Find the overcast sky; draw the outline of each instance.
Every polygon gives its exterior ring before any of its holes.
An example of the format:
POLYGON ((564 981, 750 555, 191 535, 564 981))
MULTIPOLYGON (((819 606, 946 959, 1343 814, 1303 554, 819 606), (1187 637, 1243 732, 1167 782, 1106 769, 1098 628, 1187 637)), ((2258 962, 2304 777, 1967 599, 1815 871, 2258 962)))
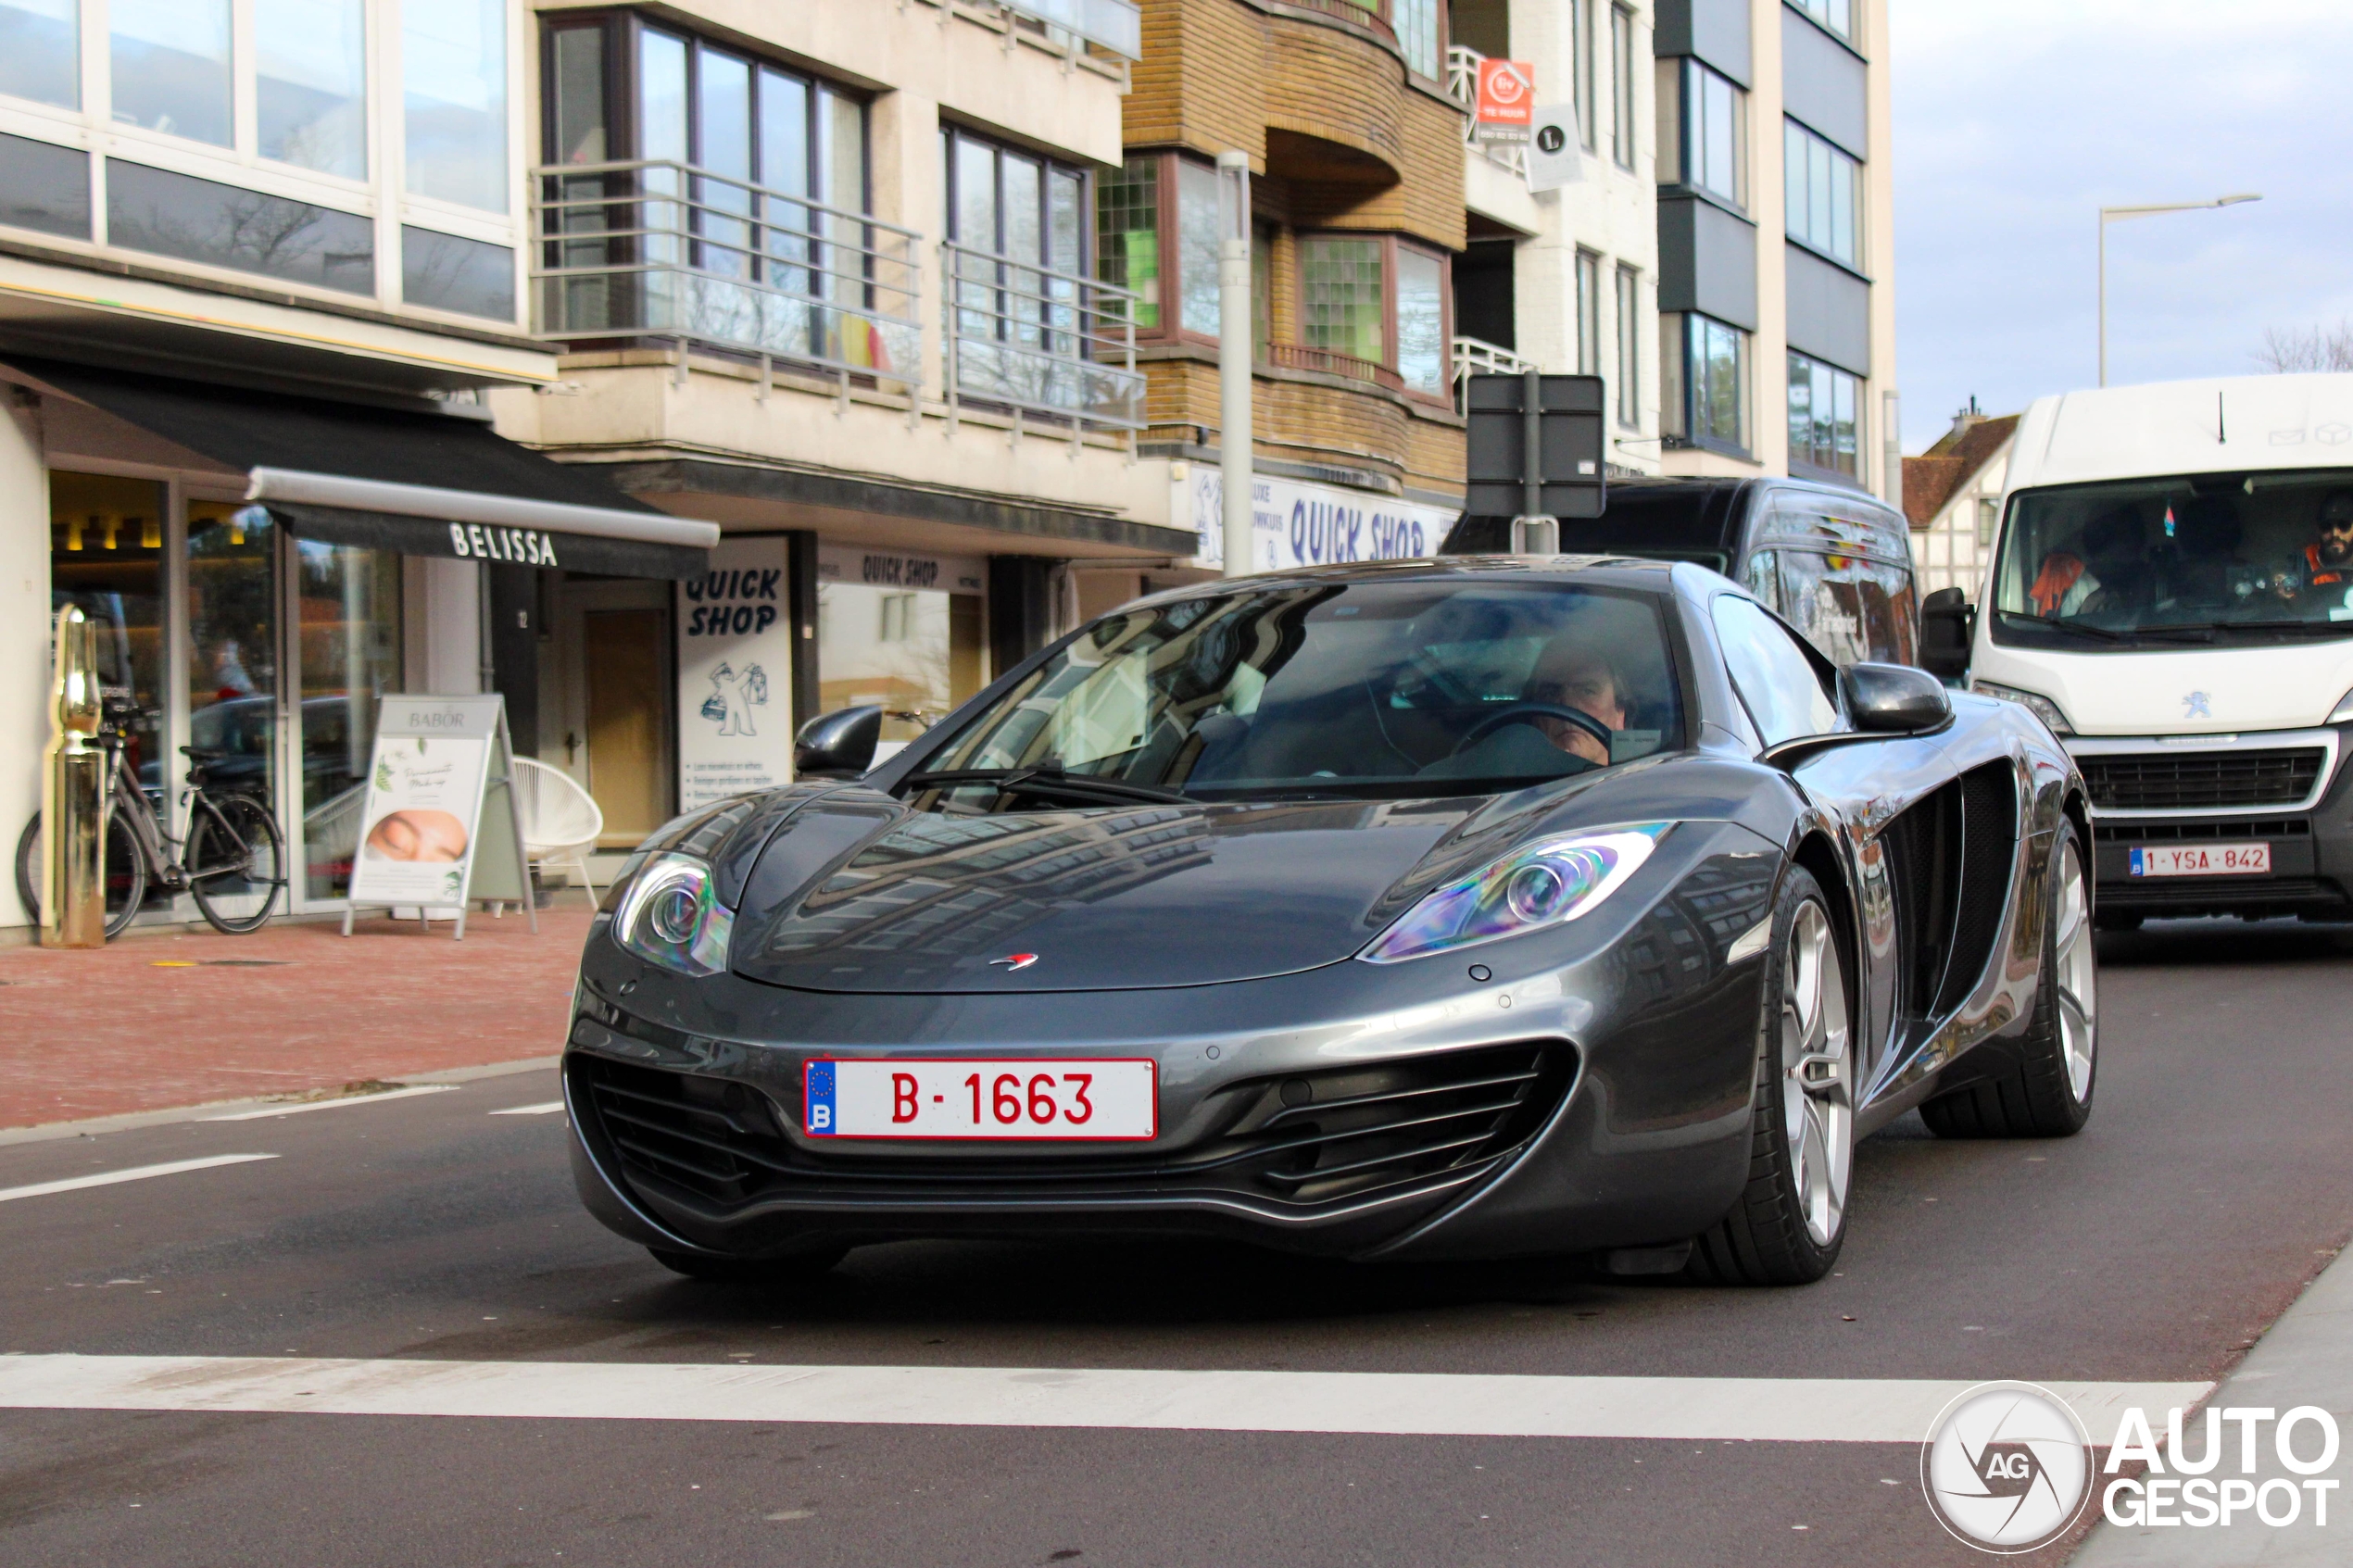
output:
POLYGON ((2256 372, 2266 329, 2331 325, 2353 314, 2353 5, 2345 0, 1892 0, 1898 356, 1906 451, 1918 453, 1973 393, 1989 413, 2017 412, 2035 396, 2095 384, 2096 207, 2262 192, 2260 204, 2119 221, 2108 229, 2108 332, 2111 383, 2256 372))

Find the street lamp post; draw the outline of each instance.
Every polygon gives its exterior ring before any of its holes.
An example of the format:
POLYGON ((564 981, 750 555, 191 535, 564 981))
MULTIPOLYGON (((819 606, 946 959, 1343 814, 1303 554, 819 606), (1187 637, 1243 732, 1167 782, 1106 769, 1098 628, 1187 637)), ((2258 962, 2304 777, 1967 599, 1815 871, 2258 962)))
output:
POLYGON ((2098 386, 2105 387, 2108 382, 2106 268, 2106 236, 2108 225, 2114 220, 2168 213, 2224 207, 2262 199, 2259 194, 2238 194, 2201 202, 2114 206, 2099 207, 2098 284, 2098 386))

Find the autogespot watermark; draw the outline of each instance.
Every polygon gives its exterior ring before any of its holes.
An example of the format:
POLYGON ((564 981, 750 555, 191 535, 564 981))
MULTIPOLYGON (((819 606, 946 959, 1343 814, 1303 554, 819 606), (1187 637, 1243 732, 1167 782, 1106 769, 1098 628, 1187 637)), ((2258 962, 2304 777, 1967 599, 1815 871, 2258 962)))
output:
POLYGON ((1930 1508, 1947 1531, 1969 1546, 1996 1554, 2023 1553, 2050 1544, 2072 1529, 2096 1491, 2106 1521, 2121 1527, 2326 1527, 2337 1480, 2322 1476, 2337 1461, 2341 1443, 2335 1418, 2321 1407, 2221 1407, 2204 1410, 2203 1445, 2196 1457, 2185 1453, 2183 1409, 2167 1411, 2161 1441, 2145 1409, 2124 1408, 2103 1464, 2082 1420, 2061 1399, 2037 1385, 2007 1382, 1980 1385, 1957 1397, 1939 1413, 1921 1449, 1921 1480, 1930 1508), (2118 1474, 2134 1462, 2145 1468, 2137 1476, 2118 1474), (2290 1474, 2266 1474, 2268 1458, 2290 1474))

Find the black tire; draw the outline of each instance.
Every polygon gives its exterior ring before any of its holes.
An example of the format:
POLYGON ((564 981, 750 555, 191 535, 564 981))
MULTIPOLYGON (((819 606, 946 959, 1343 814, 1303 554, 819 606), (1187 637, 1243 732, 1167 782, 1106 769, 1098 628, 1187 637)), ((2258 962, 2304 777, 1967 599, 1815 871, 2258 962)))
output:
POLYGON ((1820 885, 1804 868, 1792 867, 1775 900, 1761 1006, 1747 1186, 1717 1225, 1696 1238, 1686 1275, 1704 1284, 1783 1286, 1815 1283, 1831 1273, 1844 1241, 1853 1170, 1853 1093, 1856 1075, 1850 957, 1820 885), (1810 993, 1815 1017, 1802 1016, 1810 993))
POLYGON ((849 1253, 849 1246, 837 1244, 774 1258, 739 1258, 648 1248, 651 1257, 664 1267, 683 1276, 703 1283, 736 1285, 786 1285, 812 1281, 833 1269, 849 1253))
MULTIPOLYGON (((146 866, 134 832, 120 812, 109 811, 106 827, 106 938, 112 939, 127 929, 138 913, 145 894, 146 866)), ((35 928, 40 924, 40 896, 43 819, 37 812, 20 834, 16 861, 17 887, 21 904, 35 928)))
POLYGON ((2096 1087, 2097 1060, 2096 960, 2089 905, 2090 885, 2075 828, 2063 820, 2046 863, 2040 974, 2028 1030, 2016 1043, 2017 1060, 1993 1075, 1921 1104, 1920 1115, 1932 1133, 1947 1138, 2046 1137, 2073 1135, 2087 1123, 2096 1087))
POLYGON ((185 862, 191 893, 199 911, 215 929, 229 935, 248 934, 259 928, 274 910, 286 887, 287 865, 283 838, 271 813, 249 796, 200 798, 190 828, 185 862), (259 895, 259 905, 246 912, 232 912, 225 904, 259 895))

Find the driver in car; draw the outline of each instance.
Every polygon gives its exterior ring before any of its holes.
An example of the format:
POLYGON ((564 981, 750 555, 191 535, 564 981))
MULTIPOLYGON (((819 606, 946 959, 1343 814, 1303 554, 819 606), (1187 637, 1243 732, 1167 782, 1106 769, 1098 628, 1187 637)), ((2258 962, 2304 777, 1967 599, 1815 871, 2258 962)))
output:
MULTIPOLYGON (((1529 684, 1525 700, 1548 703, 1582 711, 1614 733, 1626 728, 1626 714, 1617 672, 1606 657, 1576 638, 1563 637, 1547 646, 1529 684)), ((1536 716, 1529 721, 1560 749, 1604 768, 1611 763, 1607 746, 1584 728, 1559 718, 1536 716)))

